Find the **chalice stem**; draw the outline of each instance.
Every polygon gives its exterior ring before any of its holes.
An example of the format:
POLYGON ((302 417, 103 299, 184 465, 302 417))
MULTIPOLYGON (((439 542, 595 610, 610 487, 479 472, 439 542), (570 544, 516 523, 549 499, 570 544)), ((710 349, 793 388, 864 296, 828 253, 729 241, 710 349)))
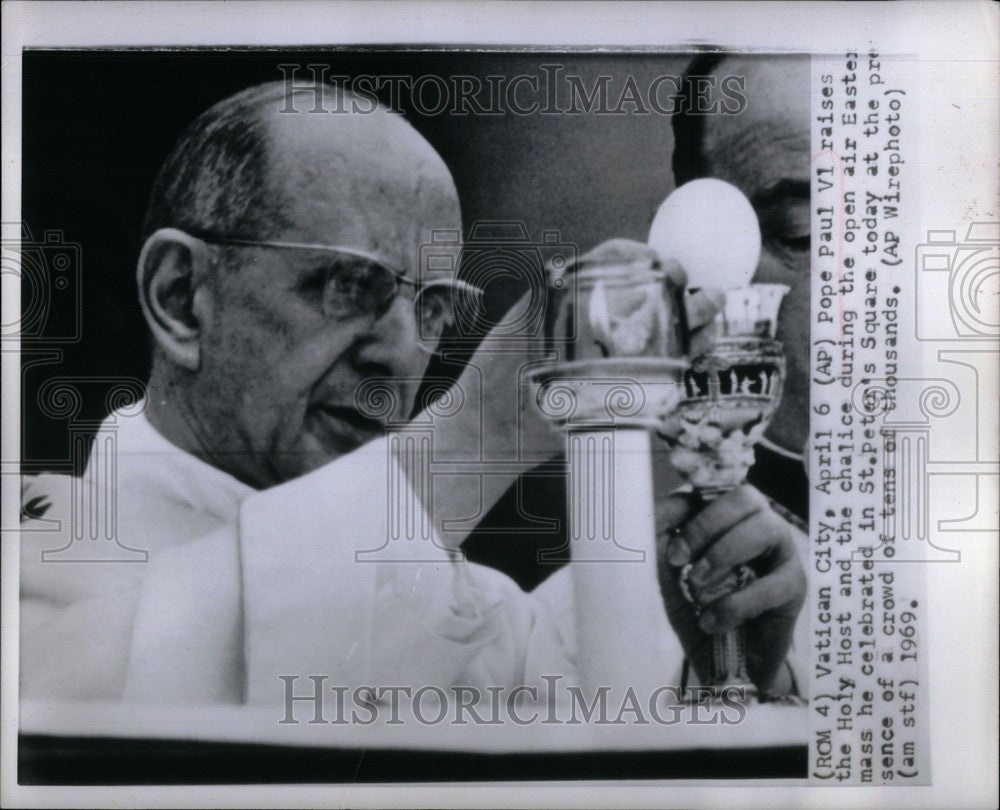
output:
POLYGON ((749 677, 746 670, 745 647, 745 636, 742 627, 716 634, 713 640, 712 679, 710 685, 722 687, 727 686, 745 686, 749 684, 749 677))
MULTIPOLYGON (((745 633, 742 626, 713 635, 711 673, 707 685, 719 688, 729 686, 752 687, 746 667, 745 633)), ((708 503, 733 488, 731 487, 718 487, 709 489, 699 489, 698 494, 703 502, 708 503)), ((746 566, 740 566, 737 572, 741 587, 752 574, 746 566)))

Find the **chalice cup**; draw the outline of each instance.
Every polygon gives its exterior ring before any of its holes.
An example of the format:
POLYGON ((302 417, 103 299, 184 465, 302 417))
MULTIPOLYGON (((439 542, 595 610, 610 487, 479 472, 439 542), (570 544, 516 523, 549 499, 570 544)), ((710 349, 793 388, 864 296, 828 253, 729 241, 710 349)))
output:
MULTIPOLYGON (((777 313, 788 286, 772 284, 753 284, 727 291, 725 307, 716 320, 719 335, 712 350, 694 359, 682 376, 682 396, 675 409, 663 421, 660 433, 669 444, 671 463, 702 502, 708 502, 744 483, 754 460, 754 445, 761 439, 780 401, 785 374, 785 359, 782 345, 774 337, 777 313)), ((740 686, 751 696, 755 692, 746 670, 745 637, 741 627, 713 636, 710 673, 699 673, 704 685, 717 688, 740 686)), ((681 591, 696 611, 746 585, 756 576, 748 566, 741 565, 721 581, 695 582, 690 562, 679 571, 681 591)))

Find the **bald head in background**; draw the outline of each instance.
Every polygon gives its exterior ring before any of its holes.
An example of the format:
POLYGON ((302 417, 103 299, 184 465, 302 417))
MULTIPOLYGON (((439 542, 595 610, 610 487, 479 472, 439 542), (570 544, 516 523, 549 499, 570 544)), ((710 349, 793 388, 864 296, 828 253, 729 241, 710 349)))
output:
POLYGON ((138 270, 140 299, 154 339, 153 367, 147 391, 149 420, 173 443, 254 487, 264 488, 308 472, 382 434, 384 426, 358 410, 354 399, 360 383, 379 377, 393 390, 401 413, 409 413, 430 356, 421 350, 412 293, 393 297, 384 310, 331 319, 324 313, 333 251, 230 243, 235 239, 333 247, 364 254, 415 282, 421 247, 437 229, 461 229, 460 207, 450 172, 432 147, 402 117, 385 110, 323 114, 283 113, 285 86, 280 82, 249 89, 215 105, 191 125, 167 160, 154 186, 144 229, 146 240, 138 270))
POLYGON ((691 76, 744 76, 747 108, 738 115, 679 115, 674 117, 675 147, 673 166, 677 186, 700 177, 714 177, 734 184, 750 199, 761 223, 762 253, 753 281, 760 283, 778 283, 790 286, 779 315, 777 338, 784 344, 788 368, 783 398, 766 436, 786 452, 801 453, 808 437, 809 413, 809 387, 810 223, 809 200, 810 138, 809 57, 722 56, 713 54, 696 58, 686 72, 691 76))

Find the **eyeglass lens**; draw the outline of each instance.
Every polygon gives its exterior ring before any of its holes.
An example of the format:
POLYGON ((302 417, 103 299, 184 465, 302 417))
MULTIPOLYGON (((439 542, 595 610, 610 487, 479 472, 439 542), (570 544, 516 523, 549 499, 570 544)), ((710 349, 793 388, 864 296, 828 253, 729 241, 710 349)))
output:
POLYGON ((324 288, 323 303, 324 312, 328 317, 339 320, 359 315, 381 314, 394 297, 399 287, 398 279, 395 273, 383 266, 363 260, 349 260, 336 263, 327 269, 327 280, 324 288))

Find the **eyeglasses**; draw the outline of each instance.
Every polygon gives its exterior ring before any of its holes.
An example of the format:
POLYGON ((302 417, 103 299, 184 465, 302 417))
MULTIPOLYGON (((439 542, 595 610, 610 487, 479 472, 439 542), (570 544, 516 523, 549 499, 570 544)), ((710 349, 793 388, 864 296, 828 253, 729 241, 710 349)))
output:
POLYGON ((412 300, 421 338, 437 340, 445 324, 453 316, 453 304, 443 300, 458 292, 478 299, 482 291, 476 286, 454 278, 433 279, 421 284, 406 277, 404 273, 369 253, 352 248, 322 244, 233 238, 195 231, 189 234, 207 243, 232 246, 307 251, 329 254, 335 258, 324 269, 324 277, 319 280, 323 312, 330 320, 343 321, 360 316, 382 316, 398 295, 403 294, 412 300), (403 289, 411 291, 407 296, 403 289))

